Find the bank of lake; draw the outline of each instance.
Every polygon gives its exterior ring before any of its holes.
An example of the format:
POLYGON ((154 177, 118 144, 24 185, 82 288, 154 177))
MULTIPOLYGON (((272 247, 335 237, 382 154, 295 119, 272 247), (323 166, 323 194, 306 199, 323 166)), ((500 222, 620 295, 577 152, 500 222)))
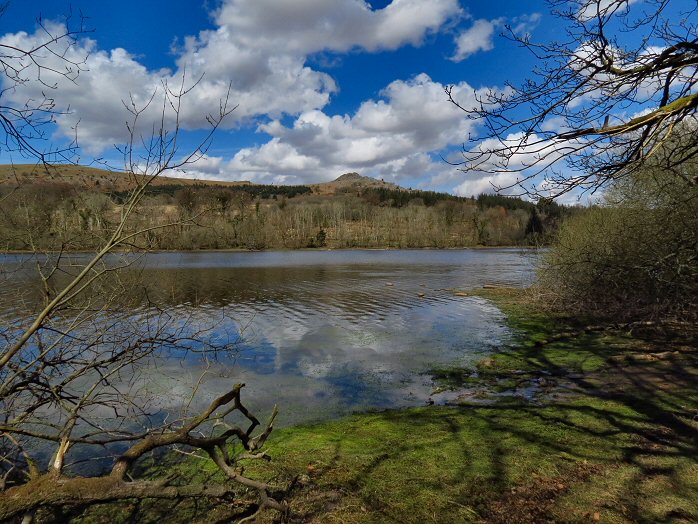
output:
MULTIPOLYGON (((357 414, 340 420, 276 430, 268 446, 271 463, 250 462, 245 474, 270 481, 291 505, 291 522, 443 523, 466 522, 611 522, 698 522, 698 345, 695 329, 665 324, 600 326, 538 310, 530 290, 495 288, 460 292, 490 299, 503 310, 516 334, 516 341, 471 368, 433 369, 433 377, 441 388, 459 390, 458 400, 449 406, 433 406, 357 414)), ((125 522, 136 517, 139 522, 213 522, 242 516, 250 511, 242 494, 240 504, 214 507, 201 503, 173 508, 156 501, 95 508, 78 521, 125 522)), ((186 476, 221 481, 212 465, 194 459, 174 464, 160 464, 158 468, 176 468, 186 476)), ((280 517, 272 511, 261 516, 260 522, 274 522, 280 517)))

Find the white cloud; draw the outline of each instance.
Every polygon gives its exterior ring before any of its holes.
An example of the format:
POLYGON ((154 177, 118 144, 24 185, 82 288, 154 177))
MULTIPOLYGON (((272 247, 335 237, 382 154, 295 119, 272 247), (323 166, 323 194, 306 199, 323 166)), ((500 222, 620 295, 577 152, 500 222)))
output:
POLYGON ((214 156, 204 155, 198 158, 191 164, 192 168, 187 170, 188 173, 191 178, 204 178, 208 175, 217 175, 224 164, 225 158, 218 156, 214 156))
MULTIPOLYGON (((391 50, 408 44, 419 45, 427 35, 436 31, 446 22, 462 13, 457 0, 395 0, 383 10, 373 10, 362 0, 296 0, 292 3, 274 0, 225 0, 214 16, 218 28, 185 38, 174 71, 151 71, 124 49, 98 50, 95 40, 85 39, 67 51, 78 60, 87 55, 87 68, 73 84, 62 76, 45 71, 44 79, 48 84, 57 83, 57 89, 51 92, 59 109, 70 108, 71 114, 57 116, 58 132, 72 137, 77 121, 80 143, 89 154, 98 154, 127 139, 124 123, 130 118, 121 101, 131 96, 143 104, 158 90, 159 95, 142 119, 142 130, 146 135, 157 121, 163 91, 161 83, 164 78, 170 86, 179 85, 185 71, 190 82, 202 78, 196 89, 192 90, 179 115, 183 129, 198 129, 206 126, 205 116, 216 109, 230 87, 230 101, 239 106, 224 125, 233 128, 265 114, 276 119, 285 114, 295 115, 323 108, 338 89, 332 77, 305 65, 310 54, 322 51, 342 52, 357 48, 368 51, 391 50)), ((6 94, 13 104, 24 104, 28 99, 40 97, 45 87, 35 82, 29 82, 6 94)), ((20 33, 8 34, 0 38, 0 42, 28 49, 45 40, 45 33, 38 31, 34 34, 20 33)), ((64 30, 58 24, 48 24, 58 35, 64 30)), ((56 57, 45 56, 46 62, 61 65, 56 57)), ((26 75, 34 74, 30 63, 26 75)))
MULTIPOLYGON (((326 74, 312 70, 304 65, 304 58, 287 55, 267 55, 256 61, 245 57, 254 51, 235 49, 230 43, 219 41, 217 32, 211 34, 206 42, 189 48, 179 60, 179 71, 150 71, 125 50, 119 48, 108 51, 98 50, 94 41, 85 38, 68 51, 77 61, 87 55, 86 66, 88 70, 79 75, 76 82, 48 70, 43 71, 43 81, 50 85, 57 84, 54 91, 37 82, 29 82, 6 94, 15 105, 22 105, 29 99, 39 99, 45 91, 55 99, 58 110, 70 108, 70 113, 56 116, 59 133, 70 137, 77 122, 80 145, 90 154, 97 154, 127 140, 125 123, 131 119, 122 102, 130 97, 141 107, 156 93, 149 110, 142 116, 140 131, 148 135, 160 116, 165 80, 171 88, 181 85, 184 73, 189 86, 203 75, 202 79, 184 102, 179 117, 183 129, 206 128, 206 115, 218 109, 220 99, 225 97, 230 83, 230 102, 239 106, 225 125, 233 127, 250 118, 264 114, 276 116, 323 107, 336 89, 334 81, 326 74)), ((0 42, 27 49, 44 40, 43 33, 5 35, 0 42)), ((61 67, 58 58, 46 55, 46 65, 61 67)), ((172 127, 174 115, 170 110, 167 123, 172 127)), ((51 31, 58 33, 63 29, 55 24, 51 31)))
POLYGON ((494 48, 493 37, 495 30, 501 23, 501 19, 489 21, 484 19, 480 19, 475 21, 471 27, 459 35, 456 40, 456 52, 452 59, 457 62, 459 62, 480 51, 488 51, 494 48))
MULTIPOLYGON (((618 118, 622 118, 623 112, 619 112, 619 106, 625 105, 629 107, 647 105, 656 107, 663 96, 666 79, 661 72, 638 77, 632 80, 623 75, 614 75, 603 71, 601 42, 587 41, 578 46, 570 56, 568 66, 575 76, 574 81, 580 86, 576 91, 576 96, 569 101, 568 108, 580 112, 586 104, 588 113, 586 118, 597 117, 598 122, 588 121, 589 125, 602 126, 604 116, 608 113, 614 114, 618 118), (625 98, 623 104, 617 103, 625 98), (592 112, 589 108, 596 108, 592 112)), ((649 66, 654 63, 666 48, 655 46, 647 46, 638 53, 630 53, 614 45, 604 46, 603 55, 612 58, 615 67, 627 70, 649 66)), ((684 71, 679 71, 672 79, 672 87, 683 85, 687 80, 684 71)))
POLYGON ((599 16, 606 18, 617 13, 621 15, 627 13, 631 5, 641 0, 584 0, 581 4, 577 12, 577 19, 581 22, 588 22, 594 20, 599 16))
POLYGON ((515 35, 522 36, 529 33, 537 26, 541 19, 540 13, 533 13, 529 15, 522 15, 508 20, 503 17, 491 20, 481 19, 475 20, 470 27, 458 35, 455 41, 456 46, 456 50, 454 55, 451 59, 457 63, 480 51, 489 51, 494 49, 494 40, 495 32, 505 27, 511 30, 515 35))
POLYGON ((521 15, 512 19, 508 25, 513 33, 516 35, 523 36, 530 33, 535 29, 542 19, 542 16, 539 12, 526 15, 521 15))
MULTIPOLYGON (((453 189, 456 194, 464 196, 471 196, 483 193, 521 194, 537 184, 540 190, 553 192, 557 189, 552 182, 544 179, 543 172, 545 168, 561 158, 564 153, 560 141, 550 140, 540 136, 514 133, 501 140, 493 138, 482 141, 465 155, 469 169, 464 175, 464 180, 453 189)), ((574 142, 566 142, 567 147, 574 142)))
POLYGON ((485 193, 517 194, 522 191, 514 187, 518 179, 516 173, 504 173, 486 174, 466 173, 461 176, 465 179, 458 185, 453 190, 456 195, 463 196, 476 196, 485 193))
POLYGON ((227 0, 218 11, 216 18, 218 24, 229 29, 234 40, 246 48, 283 49, 302 55, 306 55, 323 50, 344 51, 357 47, 370 51, 385 49, 396 49, 406 44, 419 45, 426 34, 438 30, 449 18, 460 15, 462 11, 457 0, 393 0, 385 9, 373 10, 363 0, 295 0, 291 2, 280 2, 276 0, 227 0))
MULTIPOLYGON (((271 139, 261 146, 241 149, 230 162, 222 166, 218 177, 234 180, 242 178, 258 182, 283 181, 290 183, 303 183, 332 180, 344 172, 353 171, 411 185, 417 178, 434 177, 452 168, 439 159, 433 160, 429 154, 460 143, 473 128, 474 123, 466 119, 461 111, 447 101, 444 85, 434 81, 425 74, 421 74, 408 81, 394 81, 381 92, 382 99, 364 101, 353 115, 328 115, 320 110, 302 112, 289 127, 276 120, 260 126, 259 130, 270 135, 271 139)), ((467 83, 463 82, 453 87, 453 93, 463 105, 475 104, 475 91, 467 83)))

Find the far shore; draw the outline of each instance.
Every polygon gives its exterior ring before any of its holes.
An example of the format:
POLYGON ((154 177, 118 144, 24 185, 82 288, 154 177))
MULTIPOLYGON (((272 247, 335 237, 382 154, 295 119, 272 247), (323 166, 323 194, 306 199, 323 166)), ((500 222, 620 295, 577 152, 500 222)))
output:
MULTIPOLYGON (((443 247, 352 247, 330 248, 280 248, 258 249, 236 248, 208 249, 175 249, 171 250, 161 249, 150 250, 146 249, 134 251, 113 249, 110 253, 228 253, 250 253, 273 252, 290 252, 294 251, 311 252, 344 251, 440 251, 477 250, 519 249, 528 251, 542 249, 548 246, 514 245, 502 245, 500 246, 479 246, 443 247)), ((39 255, 52 254, 94 254, 95 250, 86 250, 47 251, 39 250, 0 250, 0 255, 30 255, 35 254, 39 255)))

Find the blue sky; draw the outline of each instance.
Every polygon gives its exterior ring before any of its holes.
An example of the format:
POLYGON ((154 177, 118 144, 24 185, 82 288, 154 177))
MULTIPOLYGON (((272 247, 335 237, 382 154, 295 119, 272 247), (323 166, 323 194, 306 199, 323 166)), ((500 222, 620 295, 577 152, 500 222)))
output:
MULTIPOLYGON (((474 103, 474 91, 519 81, 531 73, 532 56, 499 35, 507 23, 543 42, 556 36, 557 25, 542 1, 377 0, 367 3, 357 0, 184 0, 112 1, 13 0, 0 22, 1 41, 27 46, 43 38, 36 24, 40 14, 51 31, 59 32, 66 12, 83 13, 89 32, 70 53, 87 57, 87 67, 73 85, 61 81, 53 95, 59 108, 71 108, 68 114, 58 117, 51 140, 58 142, 70 135, 77 122, 82 162, 98 156, 119 164, 113 145, 125 141, 127 115, 120 101, 131 95, 145 101, 165 77, 174 82, 185 69, 190 77, 203 74, 203 80, 188 98, 182 113, 184 151, 202 135, 203 115, 215 109, 229 82, 237 108, 218 133, 205 159, 187 168, 185 177, 292 184, 328 181, 350 170, 410 187, 469 195, 492 190, 488 174, 465 175, 440 158, 452 156, 478 127, 448 102, 443 88, 451 83, 463 104, 474 103)), ((40 86, 28 85, 6 96, 16 104, 40 93, 40 86)), ((0 151, 0 161, 27 161, 0 151)))

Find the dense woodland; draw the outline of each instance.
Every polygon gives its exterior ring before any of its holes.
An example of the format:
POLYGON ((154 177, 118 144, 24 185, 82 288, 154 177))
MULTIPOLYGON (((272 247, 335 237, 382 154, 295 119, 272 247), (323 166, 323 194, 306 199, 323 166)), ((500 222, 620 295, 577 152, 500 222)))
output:
MULTIPOLYGON (((547 243, 554 235, 562 218, 572 212, 570 208, 547 202, 533 203, 516 198, 482 194, 477 200, 440 193, 381 187, 359 186, 339 188, 335 194, 317 194, 308 186, 279 186, 243 185, 232 188, 212 185, 173 185, 152 186, 138 206, 136 215, 129 223, 129 229, 146 231, 135 239, 136 245, 153 249, 214 249, 381 248, 452 248, 456 247, 525 245, 547 243)), ((94 249, 121 218, 128 192, 79 188, 67 184, 38 182, 17 187, 10 185, 0 186, 0 236, 3 250, 94 249)))

